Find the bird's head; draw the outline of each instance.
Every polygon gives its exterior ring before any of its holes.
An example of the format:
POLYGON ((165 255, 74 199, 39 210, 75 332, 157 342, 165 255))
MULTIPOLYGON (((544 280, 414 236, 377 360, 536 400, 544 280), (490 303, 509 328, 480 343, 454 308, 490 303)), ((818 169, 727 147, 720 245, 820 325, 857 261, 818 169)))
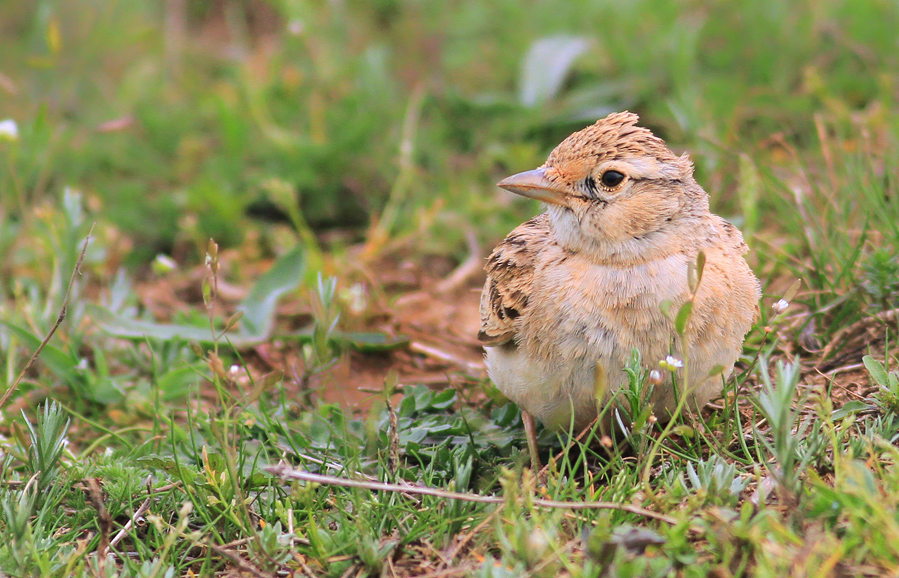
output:
POLYGON ((619 257, 629 259, 666 244, 668 236, 682 234, 683 227, 690 227, 690 220, 708 212, 708 197, 693 177, 693 167, 686 155, 677 157, 663 141, 644 128, 637 126, 638 117, 629 111, 610 115, 594 124, 569 136, 555 148, 541 167, 506 178, 497 185, 518 194, 546 202, 555 237, 570 250, 592 252, 602 258, 619 257))

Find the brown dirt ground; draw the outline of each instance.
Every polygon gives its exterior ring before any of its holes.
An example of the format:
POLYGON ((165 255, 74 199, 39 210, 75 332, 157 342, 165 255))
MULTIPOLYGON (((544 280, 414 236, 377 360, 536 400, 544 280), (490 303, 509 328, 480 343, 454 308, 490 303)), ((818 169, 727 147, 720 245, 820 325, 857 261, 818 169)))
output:
MULTIPOLYGON (((361 412, 381 397, 385 381, 393 378, 401 391, 403 385, 421 383, 436 387, 457 386, 485 381, 486 375, 480 346, 476 339, 479 323, 478 305, 484 274, 481 268, 485 254, 478 254, 459 265, 440 257, 409 258, 392 255, 366 265, 331 264, 339 272, 339 289, 360 283, 368 301, 366 310, 355 315, 345 311, 341 326, 350 331, 372 331, 410 338, 409 346, 388 352, 368 353, 345 350, 330 368, 308 377, 305 386, 323 401, 361 412)), ((875 390, 861 362, 862 356, 870 352, 883 358, 886 324, 896 325, 897 311, 890 311, 858 323, 837 333, 829 344, 805 343, 799 329, 806 313, 800 311, 792 314, 767 339, 777 339, 776 357, 793 360, 797 355, 803 362, 803 386, 809 391, 829 392, 836 408, 848 401, 868 398, 875 390)), ((169 321, 175 314, 203 308, 201 289, 206 269, 200 266, 139 283, 136 289, 142 303, 158 321, 169 321)), ((246 369, 257 378, 275 372, 284 373, 288 395, 301 397, 304 389, 302 344, 276 338, 245 353, 246 369)), ((268 269, 272 261, 258 259, 248 264, 238 251, 222 252, 217 314, 224 318, 231 314, 254 277, 268 269), (229 264, 241 260, 243 282, 228 283, 229 264)), ((307 295, 300 290, 279 305, 279 327, 293 332, 311 323, 312 317, 307 295)), ((786 279, 769 284, 769 294, 777 294, 775 288, 785 288, 793 281, 786 279)))
MULTIPOLYGON (((478 265, 476 271, 469 262, 451 285, 441 284, 453 267, 442 259, 437 263, 426 259, 417 263, 396 259, 385 259, 362 270, 353 271, 339 280, 338 291, 355 283, 364 284, 369 303, 368 310, 356 316, 344 311, 341 325, 345 330, 381 332, 389 336, 406 336, 410 345, 388 352, 366 353, 350 349, 342 352, 332 366, 309 377, 306 386, 321 401, 338 404, 350 410, 363 411, 380 398, 387 377, 394 373, 399 392, 403 385, 421 383, 436 387, 459 386, 487 379, 482 353, 476 338, 479 325, 478 306, 483 275, 478 265)), ((201 290, 206 271, 204 266, 174 273, 139 283, 136 287, 140 302, 160 322, 170 321, 175 315, 204 309, 201 290)), ((256 379, 274 372, 283 373, 288 395, 300 398, 304 390, 304 367, 302 343, 278 339, 277 333, 273 339, 244 353, 246 368, 256 379)), ((279 307, 278 329, 295 331, 309 324, 312 318, 307 296, 301 291, 284 300, 279 307)), ((227 319, 248 289, 219 279, 217 316, 227 319)), ((222 276, 227 279, 230 262, 240 257, 236 252, 223 252, 221 259, 222 276)), ((259 260, 244 276, 250 278, 262 273, 272 262, 259 260)), ((249 384, 249 380, 236 379, 238 387, 249 384)))

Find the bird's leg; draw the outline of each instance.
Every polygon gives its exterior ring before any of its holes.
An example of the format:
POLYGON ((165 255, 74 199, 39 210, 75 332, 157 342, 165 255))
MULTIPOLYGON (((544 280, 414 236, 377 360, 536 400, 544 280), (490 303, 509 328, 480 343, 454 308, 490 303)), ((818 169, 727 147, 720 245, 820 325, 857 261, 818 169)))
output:
POLYGON ((521 415, 524 426, 528 446, 531 460, 531 465, 535 476, 541 471, 541 464, 539 459, 536 435, 536 427, 534 417, 528 412, 522 409, 521 415))

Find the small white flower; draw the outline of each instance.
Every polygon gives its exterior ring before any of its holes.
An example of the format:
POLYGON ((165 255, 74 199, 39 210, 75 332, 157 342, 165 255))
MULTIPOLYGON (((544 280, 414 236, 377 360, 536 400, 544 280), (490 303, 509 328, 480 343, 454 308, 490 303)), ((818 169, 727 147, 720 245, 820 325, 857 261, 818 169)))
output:
POLYGON ((154 272, 158 274, 166 273, 177 269, 177 262, 169 256, 159 253, 156 257, 152 265, 154 272))
POLYGON ((672 372, 679 368, 683 368, 684 364, 682 360, 678 359, 671 355, 667 355, 666 359, 660 361, 659 364, 661 368, 672 372))
POLYGON ((298 19, 293 19, 288 24, 288 31, 292 34, 296 36, 301 35, 305 31, 305 27, 302 21, 298 19))
POLYGON ((368 302, 366 289, 364 285, 360 283, 356 283, 349 288, 341 292, 341 296, 347 304, 350 311, 355 315, 362 315, 366 310, 368 306, 368 302))
POLYGON ((775 303, 772 308, 776 314, 780 314, 788 308, 790 304, 786 299, 781 299, 775 303))
POLYGON ((11 119, 6 119, 1 121, 0 122, 0 141, 4 140, 17 141, 19 137, 18 127, 16 122, 11 119))
POLYGON ((240 366, 235 364, 235 365, 230 366, 229 370, 232 375, 237 375, 240 370, 240 366))
POLYGON ((662 382, 662 375, 660 371, 654 369, 649 372, 648 381, 653 385, 660 385, 662 382))

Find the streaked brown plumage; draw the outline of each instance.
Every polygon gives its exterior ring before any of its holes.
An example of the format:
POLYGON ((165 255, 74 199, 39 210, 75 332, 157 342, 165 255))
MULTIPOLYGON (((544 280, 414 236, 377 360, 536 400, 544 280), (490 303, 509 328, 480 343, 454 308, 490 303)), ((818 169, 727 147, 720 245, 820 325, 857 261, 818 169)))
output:
MULTIPOLYGON (((640 350, 645 367, 653 368, 670 353, 688 360, 690 405, 702 406, 721 391, 722 377, 729 375, 742 349, 742 342, 754 319, 760 294, 759 284, 743 257, 747 248, 738 229, 709 212, 707 193, 694 181, 692 164, 686 156, 679 157, 648 130, 637 126, 637 115, 626 112, 613 114, 563 140, 539 169, 512 176, 498 186, 547 203, 547 211, 514 229, 490 256, 486 268, 488 275, 482 295, 480 341, 484 344, 489 372, 497 387, 525 410, 552 428, 583 427, 598 415, 594 373, 597 362, 606 370, 608 389, 604 405, 626 381, 624 367, 633 347, 640 350), (705 269, 696 293, 687 332, 689 346, 685 352, 669 315, 662 312, 666 300, 674 313, 689 299, 688 268, 702 251, 705 255, 705 269)), ((656 387, 651 403, 662 420, 674 409, 676 396, 670 380, 656 387)))

